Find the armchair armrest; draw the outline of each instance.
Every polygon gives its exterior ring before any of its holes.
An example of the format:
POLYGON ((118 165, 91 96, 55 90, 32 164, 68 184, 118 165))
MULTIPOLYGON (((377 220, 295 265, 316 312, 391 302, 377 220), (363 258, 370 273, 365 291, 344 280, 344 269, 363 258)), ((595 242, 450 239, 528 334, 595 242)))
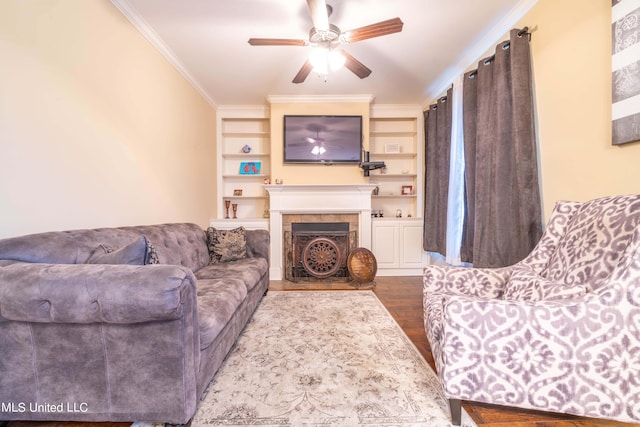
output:
POLYGON ((495 268, 475 268, 457 267, 434 265, 429 265, 424 268, 423 272, 424 294, 434 294, 467 295, 485 298, 497 298, 501 296, 505 285, 511 273, 511 267, 495 268))
POLYGON ((124 324, 176 319, 182 317, 186 299, 193 300, 187 306, 196 308, 196 280, 190 270, 181 266, 163 265, 133 266, 129 265, 44 264, 30 263, 17 263, 0 268, 0 321, 7 320, 46 323, 90 323, 99 322, 124 324))

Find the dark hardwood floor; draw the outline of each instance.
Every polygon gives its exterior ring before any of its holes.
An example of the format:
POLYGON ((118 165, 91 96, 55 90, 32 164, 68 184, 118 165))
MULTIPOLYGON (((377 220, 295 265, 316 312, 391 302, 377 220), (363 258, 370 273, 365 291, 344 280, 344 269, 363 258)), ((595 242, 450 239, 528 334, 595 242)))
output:
MULTIPOLYGON (((435 367, 424 329, 423 322, 422 299, 422 278, 418 276, 409 277, 377 277, 374 292, 431 366, 435 367)), ((489 405, 465 402, 464 407, 479 427, 627 427, 640 424, 632 424, 578 417, 568 415, 548 413, 489 405)), ((85 427, 89 426, 112 427, 128 427, 131 423, 73 423, 51 422, 47 423, 21 422, 9 422, 5 427, 85 427)), ((271 281, 270 290, 284 290, 351 289, 349 284, 302 284, 294 285, 281 281, 271 281)), ((0 427, 4 427, 0 421, 0 427)))

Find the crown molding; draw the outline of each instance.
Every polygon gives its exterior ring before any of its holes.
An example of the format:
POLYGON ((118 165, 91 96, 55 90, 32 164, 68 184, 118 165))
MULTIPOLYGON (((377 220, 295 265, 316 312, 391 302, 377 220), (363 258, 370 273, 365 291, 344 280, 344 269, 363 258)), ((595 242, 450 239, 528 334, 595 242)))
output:
POLYGON ((371 104, 371 117, 399 117, 419 115, 422 113, 422 107, 417 104, 371 104))
POLYGON ((270 104, 279 103, 370 103, 374 100, 374 95, 365 94, 361 95, 269 95, 265 98, 270 104))
POLYGON ((187 81, 213 108, 217 108, 217 104, 207 93, 200 84, 188 71, 186 67, 169 47, 164 43, 160 37, 127 0, 111 0, 111 2, 130 22, 165 58, 187 81))
POLYGON ((509 13, 505 15, 502 19, 477 38, 475 43, 461 55, 457 63, 448 69, 448 72, 444 73, 429 86, 426 92, 427 96, 423 104, 423 109, 444 93, 459 75, 463 74, 488 51, 494 47, 506 33, 508 33, 512 28, 539 0, 521 0, 518 4, 513 7, 509 13))
POLYGON ((217 109, 218 114, 223 115, 228 118, 229 117, 261 117, 268 118, 270 114, 270 108, 265 105, 220 105, 217 109))

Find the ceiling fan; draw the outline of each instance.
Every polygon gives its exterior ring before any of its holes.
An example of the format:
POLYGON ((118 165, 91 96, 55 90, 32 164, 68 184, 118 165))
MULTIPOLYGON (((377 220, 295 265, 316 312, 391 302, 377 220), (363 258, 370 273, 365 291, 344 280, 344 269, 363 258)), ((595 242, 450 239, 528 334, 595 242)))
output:
MULTIPOLYGON (((333 8, 323 0, 306 0, 311 14, 313 25, 310 31, 308 40, 298 39, 263 38, 249 38, 248 43, 253 46, 310 46, 321 49, 326 58, 330 55, 337 53, 338 59, 344 62, 344 66, 362 79, 370 76, 371 70, 343 49, 335 50, 336 47, 342 44, 352 43, 372 38, 386 35, 402 31, 403 23, 400 18, 394 18, 344 32, 334 25, 328 22, 333 8)), ((302 83, 314 68, 313 59, 309 58, 303 65, 293 80, 293 83, 302 83)))

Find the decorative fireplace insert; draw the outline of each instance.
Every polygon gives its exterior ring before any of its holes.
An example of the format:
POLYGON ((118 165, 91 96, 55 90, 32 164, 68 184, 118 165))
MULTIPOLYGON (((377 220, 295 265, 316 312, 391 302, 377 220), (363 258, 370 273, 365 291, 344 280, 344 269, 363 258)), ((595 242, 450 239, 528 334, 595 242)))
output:
POLYGON ((285 246, 286 258, 285 279, 295 282, 306 280, 322 281, 327 280, 334 280, 349 281, 349 274, 346 262, 350 249, 354 247, 356 240, 356 231, 349 231, 349 222, 297 222, 291 224, 291 231, 285 233, 285 246))

